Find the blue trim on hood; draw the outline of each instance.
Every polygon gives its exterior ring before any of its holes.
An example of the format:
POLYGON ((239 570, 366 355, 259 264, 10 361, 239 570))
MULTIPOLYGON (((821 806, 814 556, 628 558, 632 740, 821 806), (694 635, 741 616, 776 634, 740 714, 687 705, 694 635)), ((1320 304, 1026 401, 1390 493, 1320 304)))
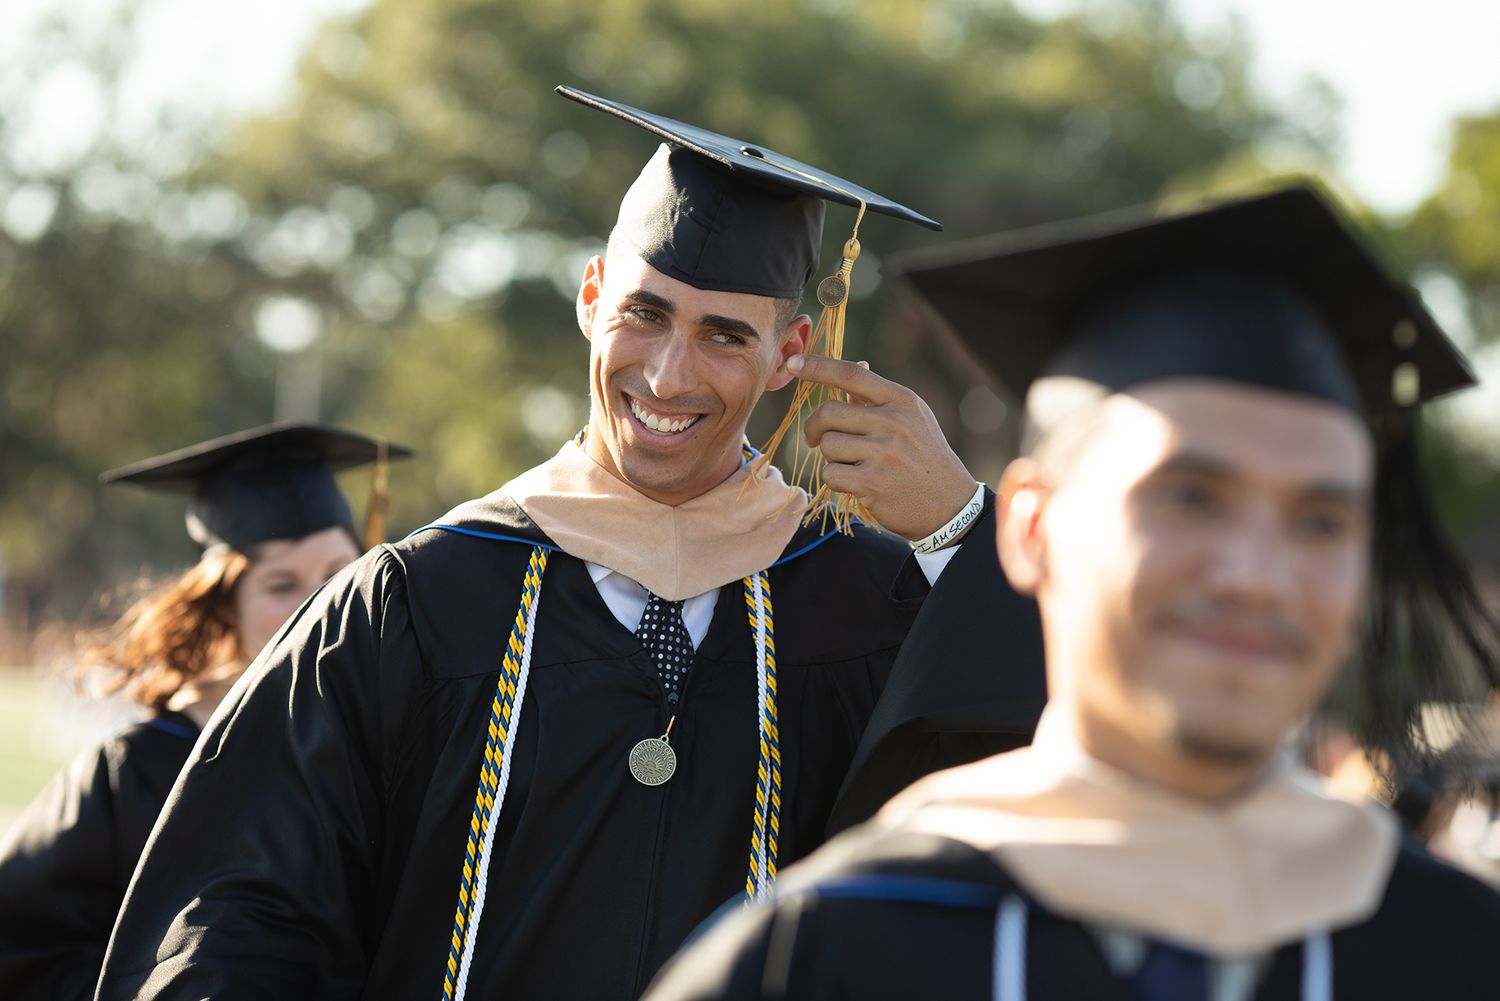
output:
POLYGON ((432 523, 413 530, 405 538, 409 539, 422 532, 429 530, 441 530, 474 537, 492 540, 518 543, 533 547, 539 547, 554 552, 562 552, 561 548, 553 544, 517 536, 486 532, 456 526, 437 523, 432 523))
MULTIPOLYGON (((413 530, 405 538, 411 538, 420 533, 429 530, 440 530, 468 536, 496 541, 512 542, 534 547, 540 547, 553 552, 566 552, 559 546, 522 537, 483 531, 438 523, 432 523, 413 530)), ((783 565, 810 552, 840 533, 836 528, 794 552, 784 556, 765 569, 769 570, 783 565)))
POLYGON ((176 737, 192 740, 196 740, 199 735, 198 730, 158 717, 154 717, 145 721, 145 725, 176 737))

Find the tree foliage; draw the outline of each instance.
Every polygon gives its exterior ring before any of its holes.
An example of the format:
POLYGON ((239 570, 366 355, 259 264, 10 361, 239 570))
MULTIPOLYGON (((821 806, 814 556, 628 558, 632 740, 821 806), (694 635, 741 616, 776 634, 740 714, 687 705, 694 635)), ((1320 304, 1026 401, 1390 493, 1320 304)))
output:
MULTIPOLYGON (((1482 364, 1492 382, 1500 358, 1500 110, 1489 114, 1462 118, 1454 123, 1447 167, 1437 189, 1403 226, 1391 228, 1391 245, 1407 269, 1421 281, 1429 299, 1471 357, 1482 364)), ((1490 538, 1477 556, 1493 574, 1500 574, 1500 551, 1493 542, 1498 533, 1495 511, 1500 503, 1500 401, 1491 385, 1449 407, 1444 450, 1436 456, 1440 475, 1454 486, 1441 497, 1448 517, 1468 535, 1490 538)))
POLYGON ((1500 332, 1500 111, 1490 115, 1464 118, 1455 123, 1447 171, 1437 191, 1422 204, 1407 230, 1408 255, 1414 268, 1431 268, 1445 271, 1465 286, 1474 332, 1480 340, 1494 340, 1500 332))
MULTIPOLYGON (((398 528, 412 528, 551 452, 586 414, 585 344, 573 321, 572 296, 584 262, 601 248, 619 198, 654 145, 648 136, 550 94, 562 81, 730 133, 840 172, 946 222, 955 237, 1148 201, 1180 184, 1260 171, 1259 150, 1295 148, 1316 159, 1328 136, 1298 129, 1266 105, 1248 84, 1246 47, 1233 35, 1207 44, 1188 38, 1162 2, 1103 5, 1062 21, 1035 22, 1000 0, 719 0, 555 0, 541 5, 469 0, 381 0, 320 32, 301 65, 294 98, 278 111, 207 133, 191 163, 164 170, 160 150, 101 141, 78 161, 44 176, 0 161, 0 203, 27 189, 56 201, 40 234, 0 228, 0 335, 6 358, 0 414, 0 569, 67 611, 127 565, 189 559, 175 506, 123 494, 103 500, 93 480, 99 469, 271 418, 280 375, 317 363, 321 415, 416 445, 422 457, 394 473, 398 528), (277 337, 268 302, 311 306, 317 343, 280 357, 256 334, 277 337)), ((922 390, 971 454, 992 442, 997 401, 952 355, 928 351, 876 278, 879 254, 933 240, 931 235, 879 218, 866 224, 852 320, 877 368, 922 390)), ((835 207, 829 214, 827 261, 853 216, 835 207)), ((108 85, 110 58, 75 52, 108 85)))

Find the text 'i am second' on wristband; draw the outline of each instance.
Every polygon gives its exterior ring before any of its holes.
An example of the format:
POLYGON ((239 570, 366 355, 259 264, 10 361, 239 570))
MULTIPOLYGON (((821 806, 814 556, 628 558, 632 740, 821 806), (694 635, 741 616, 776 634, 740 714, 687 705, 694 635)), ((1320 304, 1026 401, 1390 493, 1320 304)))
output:
POLYGON ((965 506, 944 526, 925 538, 910 543, 915 552, 926 554, 935 552, 945 547, 965 532, 980 515, 983 509, 985 486, 978 482, 976 492, 965 506))

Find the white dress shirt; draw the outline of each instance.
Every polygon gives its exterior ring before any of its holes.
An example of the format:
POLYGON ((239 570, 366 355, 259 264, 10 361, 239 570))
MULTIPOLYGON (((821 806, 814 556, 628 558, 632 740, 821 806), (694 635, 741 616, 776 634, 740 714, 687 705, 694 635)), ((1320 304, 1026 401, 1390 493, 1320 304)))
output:
MULTIPOLYGON (((589 574, 605 603, 620 623, 633 633, 638 629, 648 598, 647 588, 635 581, 600 564, 586 563, 589 574)), ((682 611, 684 621, 695 649, 700 646, 709 628, 720 590, 714 589, 685 600, 682 611)), ((960 546, 953 546, 935 553, 915 553, 916 559, 929 584, 936 584, 940 575, 960 546)))

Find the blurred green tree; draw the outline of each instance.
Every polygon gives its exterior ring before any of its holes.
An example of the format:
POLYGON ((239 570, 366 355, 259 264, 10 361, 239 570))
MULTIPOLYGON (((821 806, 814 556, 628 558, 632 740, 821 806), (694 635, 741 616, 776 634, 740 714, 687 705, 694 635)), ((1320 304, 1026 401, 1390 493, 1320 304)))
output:
MULTIPOLYGON (((199 176, 238 191, 252 208, 252 222, 237 246, 248 267, 296 282, 333 318, 335 364, 325 372, 331 409, 438 446, 423 461, 436 473, 407 482, 402 509, 435 513, 457 498, 484 491, 553 449, 585 413, 584 345, 569 306, 584 260, 602 245, 619 197, 653 146, 651 138, 550 95, 551 86, 565 81, 686 120, 700 121, 844 173, 947 221, 958 236, 1151 200, 1176 177, 1209 173, 1226 160, 1253 162, 1256 148, 1295 148, 1315 162, 1329 137, 1299 130, 1264 106, 1247 83, 1245 46, 1231 35, 1204 47, 1186 37, 1163 3, 1143 2, 1043 25, 1002 4, 746 0, 711 5, 648 0, 515 6, 468 0, 384 0, 349 22, 329 26, 312 47, 289 112, 247 124, 199 176), (343 255, 320 263, 317 242, 336 243, 343 255), (498 345, 480 348, 463 340, 478 336, 498 345)), ((923 372, 921 342, 905 315, 870 348, 879 364, 934 396, 959 426, 953 381, 939 366, 923 372)), ((878 254, 931 237, 872 219, 856 292, 875 290, 878 254)), ((846 235, 849 214, 833 210, 826 258, 846 235)), ((854 323, 866 330, 889 304, 880 300, 859 305, 854 323)))
MULTIPOLYGON (((1463 118, 1454 123, 1446 171, 1438 187, 1404 225, 1391 227, 1390 243, 1443 323, 1455 334, 1473 359, 1492 373, 1500 359, 1500 109, 1490 113, 1463 118)), ((1443 413, 1440 425, 1446 447, 1438 459, 1442 476, 1458 486, 1443 493, 1442 501, 1450 520, 1469 534, 1500 538, 1500 412, 1495 393, 1458 400, 1443 413)), ((1484 554, 1492 572, 1500 576, 1500 552, 1491 541, 1484 554)))
POLYGON ((108 29, 86 39, 62 16, 50 17, 8 55, 0 72, 0 614, 0 642, 40 621, 53 598, 70 614, 96 589, 107 587, 153 556, 184 557, 188 548, 180 530, 181 513, 147 505, 103 511, 96 476, 104 468, 235 425, 269 408, 270 385, 257 364, 241 356, 236 309, 226 296, 235 279, 235 266, 219 245, 237 223, 238 197, 218 187, 184 188, 178 180, 190 148, 170 122, 156 123, 157 145, 130 151, 115 126, 117 85, 129 54, 122 46, 134 9, 125 7, 108 29))
POLYGON ((1438 190, 1421 205, 1405 230, 1405 251, 1409 266, 1415 271, 1426 269, 1444 272, 1463 285, 1473 330, 1478 340, 1494 341, 1500 334, 1500 110, 1490 114, 1459 119, 1454 126, 1447 168, 1438 190))

